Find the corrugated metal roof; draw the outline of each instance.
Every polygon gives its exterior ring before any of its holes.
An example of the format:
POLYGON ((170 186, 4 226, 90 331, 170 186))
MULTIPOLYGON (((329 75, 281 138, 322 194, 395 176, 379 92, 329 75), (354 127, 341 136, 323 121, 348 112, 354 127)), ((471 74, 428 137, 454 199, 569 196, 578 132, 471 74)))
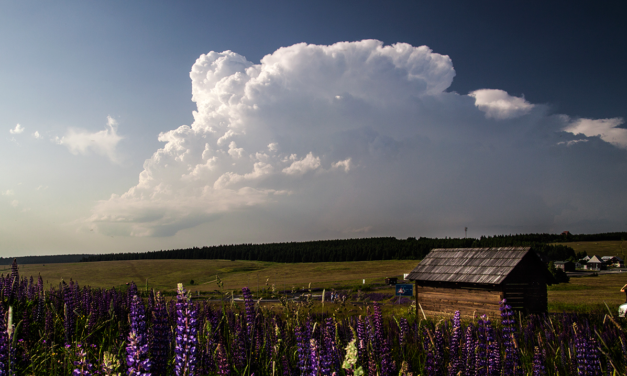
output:
POLYGON ((492 284, 500 284, 529 251, 530 247, 501 247, 499 248, 466 248, 444 249, 433 249, 408 276, 407 280, 469 283, 492 284))

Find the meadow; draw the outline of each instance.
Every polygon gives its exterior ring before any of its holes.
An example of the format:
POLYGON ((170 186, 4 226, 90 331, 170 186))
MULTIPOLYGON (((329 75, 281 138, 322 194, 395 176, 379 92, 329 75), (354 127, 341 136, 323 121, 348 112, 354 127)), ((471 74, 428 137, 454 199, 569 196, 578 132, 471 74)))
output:
MULTIPOLYGON (((175 292, 177 283, 184 283, 187 289, 194 292, 208 293, 216 290, 216 275, 222 281, 224 290, 239 290, 248 285, 252 290, 274 286, 276 290, 289 290, 312 286, 317 289, 343 288, 349 286, 359 286, 364 287, 363 280, 366 279, 365 287, 380 286, 386 277, 402 277, 402 273, 408 273, 417 265, 419 261, 405 260, 365 261, 322 263, 301 263, 293 264, 250 261, 208 260, 134 260, 132 261, 111 261, 63 264, 48 264, 44 265, 32 264, 20 266, 20 273, 36 277, 41 274, 46 288, 57 285, 64 279, 67 283, 71 278, 83 285, 99 288, 120 287, 134 281, 140 289, 146 289, 146 281, 148 289, 175 292), (193 279, 194 285, 189 284, 193 279)), ((10 267, 0 273, 10 272, 10 267)))
MULTIPOLYGON (((133 282, 114 288, 94 288, 65 279, 57 286, 44 287, 43 275, 33 280, 28 274, 35 266, 20 269, 15 264, 0 283, 0 374, 15 375, 268 375, 277 376, 308 375, 431 376, 454 375, 624 375, 627 364, 627 341, 623 323, 600 313, 559 313, 524 316, 517 314, 503 300, 501 318, 474 317, 462 319, 459 315, 426 319, 413 307, 385 313, 379 298, 364 299, 357 315, 348 311, 346 298, 340 294, 327 301, 324 311, 313 303, 310 290, 305 290, 300 300, 292 301, 279 293, 279 303, 273 307, 262 306, 247 286, 241 289, 242 301, 196 299, 179 283, 175 298, 167 300, 154 289, 144 293, 133 282)), ((225 271, 224 263, 217 262, 212 269, 232 274, 233 284, 244 279, 243 273, 261 272, 245 262, 225 271)), ((65 273, 75 268, 83 273, 90 271, 82 265, 58 266, 65 273)), ((342 277, 338 283, 352 283, 345 270, 338 268, 334 273, 342 277)), ((325 273, 315 265, 308 268, 308 273, 325 273)), ((374 274, 383 270, 374 263, 370 272, 374 274)), ((216 287, 224 288, 219 278, 216 287)), ((368 265, 360 265, 364 273, 368 265)), ((334 283, 328 280, 319 283, 334 283)))
MULTIPOLYGON (((177 283, 184 283, 187 289, 195 294, 209 295, 217 290, 240 292, 243 287, 249 287, 254 293, 259 289, 271 290, 274 284, 275 291, 330 290, 376 290, 381 293, 392 295, 393 289, 384 287, 385 277, 400 277, 413 269, 420 262, 416 260, 397 260, 291 264, 248 261, 210 260, 135 260, 43 265, 32 264, 20 266, 20 274, 31 276, 42 276, 45 287, 56 286, 63 280, 68 282, 72 279, 93 288, 125 287, 129 282, 135 282, 139 290, 152 289, 166 293, 175 294, 177 283), (221 289, 216 285, 216 276, 224 283, 221 289)), ((578 311, 601 307, 606 303, 611 307, 616 307, 625 301, 625 294, 618 291, 627 281, 627 273, 591 277, 571 278, 570 283, 548 287, 549 306, 551 311, 578 311)), ((0 270, 5 275, 11 268, 0 270)))
POLYGON ((429 376, 574 375, 627 375, 627 342, 625 322, 611 316, 625 296, 617 290, 627 281, 627 273, 573 278, 570 283, 549 286, 549 315, 524 316, 514 312, 503 301, 501 318, 465 317, 420 312, 408 298, 399 306, 391 288, 384 285, 384 277, 400 277, 417 266, 418 260, 287 264, 250 261, 206 260, 142 260, 15 266, 1 271, 0 291, 0 361, 0 375, 255 375, 281 376, 310 375, 429 376), (324 304, 317 298, 326 289, 324 304), (274 302, 264 305, 260 297, 274 302))
POLYGON ((573 248, 576 253, 585 251, 588 255, 609 256, 617 256, 623 258, 627 257, 627 241, 587 241, 585 242, 577 242, 555 243, 552 244, 556 245, 564 245, 573 248))

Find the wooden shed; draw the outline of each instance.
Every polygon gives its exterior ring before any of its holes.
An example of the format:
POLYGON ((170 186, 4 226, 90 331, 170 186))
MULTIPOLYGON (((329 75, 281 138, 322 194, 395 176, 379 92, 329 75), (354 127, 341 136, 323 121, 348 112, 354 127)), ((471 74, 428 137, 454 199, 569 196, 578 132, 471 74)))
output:
POLYGON ((545 265, 529 247, 504 247, 502 248, 475 248, 433 249, 409 275, 407 279, 415 281, 416 287, 416 301, 424 311, 445 312, 453 312, 458 310, 464 315, 485 315, 493 316, 500 315, 500 303, 504 298, 514 309, 529 313, 541 313, 547 311, 547 285, 555 281, 545 265))

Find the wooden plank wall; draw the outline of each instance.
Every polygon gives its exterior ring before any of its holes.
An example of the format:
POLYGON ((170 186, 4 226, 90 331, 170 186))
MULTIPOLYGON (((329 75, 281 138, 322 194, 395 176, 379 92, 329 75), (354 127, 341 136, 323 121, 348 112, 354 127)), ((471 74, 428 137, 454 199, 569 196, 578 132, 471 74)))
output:
POLYGON ((546 266, 539 263, 530 254, 525 257, 505 280, 503 284, 504 295, 508 305, 517 310, 521 310, 525 313, 542 313, 547 311, 548 305, 548 296, 546 286, 546 266))
POLYGON ((500 302, 503 298, 503 293, 500 291, 490 290, 457 288, 433 287, 416 285, 417 301, 424 311, 447 312, 454 312, 459 310, 462 315, 481 315, 485 314, 489 316, 500 315, 500 302))

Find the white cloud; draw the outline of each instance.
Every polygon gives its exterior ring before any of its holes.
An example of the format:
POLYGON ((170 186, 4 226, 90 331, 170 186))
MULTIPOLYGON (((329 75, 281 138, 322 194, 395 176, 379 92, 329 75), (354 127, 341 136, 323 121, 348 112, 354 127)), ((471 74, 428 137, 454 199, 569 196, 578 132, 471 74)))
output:
POLYGON ((572 146, 578 143, 587 142, 589 141, 586 139, 580 139, 578 140, 574 140, 558 142, 557 145, 565 145, 568 147, 572 146))
POLYGON ((15 208, 18 206, 19 206, 19 201, 15 200, 12 200, 10 203, 11 206, 15 208))
POLYGON ((209 53, 198 58, 191 71, 194 122, 160 134, 158 139, 165 144, 145 162, 137 184, 123 193, 99 202, 93 209, 89 224, 103 233, 139 236, 167 236, 209 222, 217 241, 247 241, 256 234, 285 233, 290 239, 332 237, 361 232, 374 236, 396 234, 416 235, 416 231, 432 229, 494 226, 509 232, 514 224, 525 227, 529 232, 542 231, 559 216, 575 218, 587 208, 607 208, 602 215, 618 210, 603 200, 619 201, 622 193, 588 196, 582 192, 606 189, 602 182, 589 187, 587 181, 580 179, 582 165, 563 158, 574 158, 604 166, 603 156, 590 152, 588 146, 567 149, 557 145, 561 130, 571 124, 567 117, 549 116, 543 108, 500 90, 483 89, 464 95, 446 91, 455 75, 451 59, 424 46, 416 47, 401 43, 385 47, 380 41, 367 40, 358 42, 342 42, 327 46, 300 44, 278 49, 255 64, 231 51, 209 53), (571 170, 576 179, 564 178, 571 170))
POLYGON ((338 162, 332 164, 332 168, 335 169, 342 169, 346 172, 348 172, 351 168, 351 159, 349 158, 347 159, 342 161, 338 161, 338 162))
POLYGON ((302 160, 297 160, 293 162, 290 166, 285 168, 282 170, 285 174, 290 175, 300 175, 304 174, 309 171, 317 169, 320 165, 320 158, 315 156, 311 153, 307 154, 302 160))
POLYGON ((15 194, 13 190, 9 189, 4 192, 2 192, 2 195, 9 196, 13 196, 15 194))
POLYGON ((228 153, 234 158, 241 158, 243 154, 243 148, 237 148, 237 146, 235 142, 233 141, 229 144, 229 148, 228 153))
POLYGON ((496 89, 480 89, 467 94, 471 97, 475 98, 475 104, 480 110, 484 112, 487 118, 493 118, 499 120, 514 118, 527 114, 535 106, 528 102, 523 98, 511 96, 505 91, 496 89))
POLYGON ((41 139, 43 138, 38 131, 36 131, 32 133, 32 136, 36 139, 41 139))
POLYGON ((598 137, 604 141, 623 149, 627 149, 627 129, 621 128, 617 128, 625 122, 622 118, 611 118, 609 119, 579 119, 574 121, 564 128, 564 131, 577 135, 583 135, 587 137, 598 137))
POLYGON ((9 130, 10 134, 20 134, 24 132, 25 128, 23 127, 18 123, 14 129, 11 129, 9 130))
POLYGON ((95 132, 91 132, 85 129, 75 128, 68 129, 66 135, 60 138, 56 137, 54 141, 59 144, 66 146, 71 153, 77 155, 79 154, 86 155, 93 153, 109 158, 113 162, 119 162, 119 157, 116 150, 118 143, 124 138, 117 134, 118 123, 111 116, 107 116, 107 127, 103 130, 95 132))

